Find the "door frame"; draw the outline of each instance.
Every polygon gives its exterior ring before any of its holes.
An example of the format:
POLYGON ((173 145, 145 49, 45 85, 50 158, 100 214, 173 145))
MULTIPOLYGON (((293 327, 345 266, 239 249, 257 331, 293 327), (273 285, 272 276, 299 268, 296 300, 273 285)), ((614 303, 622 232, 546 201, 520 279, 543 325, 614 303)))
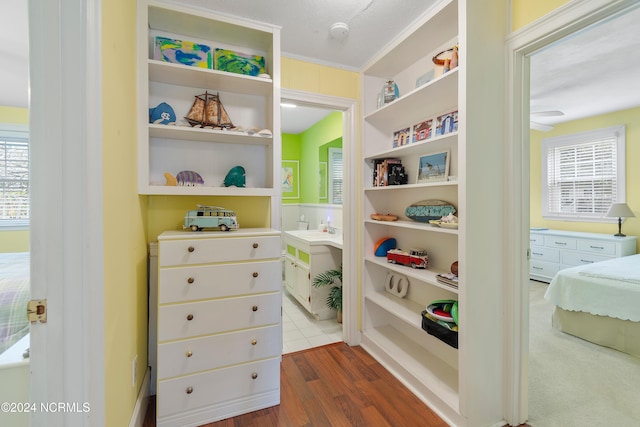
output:
POLYGON ((32 298, 47 298, 47 323, 31 324, 30 378, 30 398, 39 410, 29 414, 31 426, 103 426, 105 417, 103 264, 102 153, 102 79, 101 0, 67 0, 63 2, 52 2, 48 0, 29 0, 30 80, 29 111, 30 118, 31 200, 30 238, 32 298), (65 410, 40 411, 40 404, 65 404, 65 410))
POLYGON ((353 99, 325 95, 309 92, 282 88, 281 93, 281 99, 294 101, 305 106, 326 108, 341 111, 343 115, 343 166, 343 180, 345 184, 343 188, 343 248, 342 252, 344 285, 343 294, 343 341, 350 345, 357 345, 360 341, 360 335, 357 327, 358 323, 358 298, 357 275, 358 269, 356 248, 357 236, 357 225, 352 219, 356 217, 357 197, 356 186, 352 184, 358 176, 357 154, 356 123, 356 111, 357 101, 353 99))
MULTIPOLYGON (((528 258, 529 238, 530 173, 529 108, 530 70, 529 58, 531 54, 577 31, 638 6, 637 0, 575 0, 562 6, 507 37, 507 83, 507 163, 505 210, 509 213, 504 226, 508 258, 504 262, 506 278, 506 283, 525 284, 529 282, 529 262, 528 258)), ((512 425, 520 425, 528 420, 529 295, 527 286, 511 286, 506 289, 505 301, 506 366, 505 421, 512 425)))

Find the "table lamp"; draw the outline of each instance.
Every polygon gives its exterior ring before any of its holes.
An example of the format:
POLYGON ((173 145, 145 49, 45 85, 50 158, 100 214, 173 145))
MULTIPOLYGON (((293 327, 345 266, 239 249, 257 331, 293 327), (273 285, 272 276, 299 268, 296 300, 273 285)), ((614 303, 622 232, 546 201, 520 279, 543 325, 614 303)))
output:
POLYGON ((609 209, 606 215, 608 217, 618 217, 618 233, 614 234, 614 236, 624 237, 626 235, 621 233, 621 225, 623 217, 627 218, 628 217, 636 217, 626 203, 613 203, 609 209))

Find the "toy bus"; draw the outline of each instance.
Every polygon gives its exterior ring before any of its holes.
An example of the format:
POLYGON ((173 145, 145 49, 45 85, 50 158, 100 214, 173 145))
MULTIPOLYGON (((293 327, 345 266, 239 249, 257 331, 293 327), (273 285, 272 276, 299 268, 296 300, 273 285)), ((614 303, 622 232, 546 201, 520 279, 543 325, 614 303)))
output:
POLYGON ((234 211, 220 207, 198 205, 198 209, 189 211, 185 214, 183 229, 190 229, 193 231, 199 231, 203 229, 219 228, 222 231, 228 231, 232 229, 239 229, 239 224, 234 211))
POLYGON ((428 268, 429 264, 428 256, 426 251, 421 249, 411 249, 407 252, 400 249, 392 249, 387 252, 387 262, 400 264, 414 268, 428 268))

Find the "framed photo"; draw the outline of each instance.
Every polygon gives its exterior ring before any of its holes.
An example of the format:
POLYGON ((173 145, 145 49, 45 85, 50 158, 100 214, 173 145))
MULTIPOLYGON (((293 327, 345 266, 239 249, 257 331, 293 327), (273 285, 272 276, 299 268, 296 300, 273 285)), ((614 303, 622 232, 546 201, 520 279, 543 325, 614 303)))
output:
POLYGON ((449 151, 440 152, 421 156, 420 155, 416 183, 423 183, 439 181, 446 181, 449 173, 450 158, 449 151))
POLYGON ((414 143, 429 139, 433 137, 433 119, 429 119, 416 124, 413 127, 413 137, 412 142, 414 143))
POLYGON ((327 174, 328 166, 327 162, 319 162, 319 175, 318 179, 319 187, 319 200, 326 200, 328 197, 327 189, 328 185, 327 174))
POLYGON ((393 148, 404 146, 408 144, 410 140, 410 134, 411 128, 405 128, 394 132, 393 137, 393 148))
POLYGON ((454 132, 458 130, 458 110, 451 112, 438 116, 436 120, 436 135, 443 135, 454 132))
POLYGON ((283 160, 282 163, 281 179, 282 183, 282 195, 283 199, 299 199, 300 195, 299 174, 299 160, 283 160))

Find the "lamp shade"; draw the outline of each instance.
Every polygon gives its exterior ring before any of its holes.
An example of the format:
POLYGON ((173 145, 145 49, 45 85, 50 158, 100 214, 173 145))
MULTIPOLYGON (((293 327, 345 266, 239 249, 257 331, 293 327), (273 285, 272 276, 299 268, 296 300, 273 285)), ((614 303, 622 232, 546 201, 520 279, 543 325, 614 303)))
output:
POLYGON ((613 203, 609 209, 606 215, 608 217, 617 217, 619 218, 636 217, 626 203, 613 203))

